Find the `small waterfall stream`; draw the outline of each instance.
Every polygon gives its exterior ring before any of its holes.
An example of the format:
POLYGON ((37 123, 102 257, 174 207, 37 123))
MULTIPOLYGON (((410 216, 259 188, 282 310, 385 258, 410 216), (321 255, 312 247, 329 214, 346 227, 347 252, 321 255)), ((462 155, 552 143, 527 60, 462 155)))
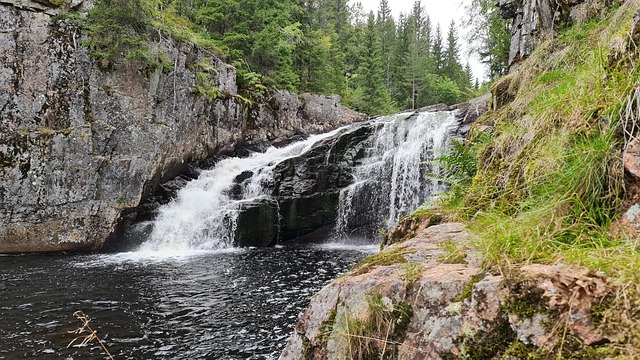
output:
POLYGON ((369 139, 370 143, 363 161, 353 169, 354 183, 340 191, 339 215, 336 224, 336 236, 347 236, 352 234, 369 235, 372 229, 360 229, 372 223, 377 223, 385 230, 397 224, 398 220, 416 209, 431 195, 445 190, 443 185, 425 178, 425 173, 437 173, 438 169, 433 169, 427 162, 434 159, 447 144, 448 135, 456 124, 454 112, 425 112, 413 117, 411 112, 384 117, 376 121, 381 125, 369 139))
MULTIPOLYGON (((292 167, 298 157, 303 157, 323 147, 327 153, 322 155, 327 168, 315 174, 317 183, 331 182, 327 178, 339 172, 341 180, 348 172, 349 184, 327 190, 328 194, 336 194, 335 212, 331 236, 337 238, 356 236, 372 237, 380 226, 389 227, 397 223, 398 219, 414 210, 432 194, 442 190, 442 186, 425 178, 424 174, 432 170, 425 162, 433 158, 447 143, 448 135, 457 123, 453 112, 417 113, 405 113, 377 118, 368 124, 366 135, 354 140, 340 138, 350 136, 364 128, 362 124, 342 128, 326 134, 312 136, 305 140, 280 149, 270 148, 264 153, 256 153, 246 158, 231 158, 220 161, 213 169, 203 172, 199 178, 187 184, 172 202, 160 208, 148 240, 140 247, 139 252, 162 252, 169 253, 198 250, 215 250, 233 247, 237 244, 239 216, 249 207, 267 203, 269 209, 259 208, 257 218, 251 220, 251 226, 270 226, 260 222, 276 222, 278 234, 282 222, 291 217, 291 213, 284 216, 280 209, 283 198, 289 201, 287 208, 305 208, 291 200, 291 194, 282 195, 282 185, 276 182, 284 176, 275 173, 292 167), (340 142, 355 146, 361 150, 343 149, 341 154, 335 153, 340 142), (337 164, 328 164, 332 158, 337 164), (277 211, 275 216, 266 216, 277 211)), ((299 174, 300 168, 289 171, 295 177, 293 183, 310 183, 309 176, 299 174)), ((306 190, 297 191, 307 197, 310 190, 320 186, 311 182, 306 190)), ((301 231, 308 233, 314 230, 305 228, 301 231)))

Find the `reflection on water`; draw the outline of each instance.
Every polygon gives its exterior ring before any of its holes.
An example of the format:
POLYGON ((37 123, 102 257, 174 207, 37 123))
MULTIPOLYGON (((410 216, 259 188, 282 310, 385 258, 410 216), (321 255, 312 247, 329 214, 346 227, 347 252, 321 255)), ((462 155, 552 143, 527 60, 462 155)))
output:
POLYGON ((0 359, 95 359, 104 357, 98 344, 64 349, 74 336, 66 333, 80 324, 71 314, 80 309, 93 318, 92 324, 117 359, 275 359, 284 346, 297 318, 312 294, 324 284, 347 270, 358 260, 375 251, 373 246, 316 246, 279 247, 272 249, 252 249, 205 253, 184 257, 162 258, 141 258, 137 253, 79 256, 0 256, 0 359))

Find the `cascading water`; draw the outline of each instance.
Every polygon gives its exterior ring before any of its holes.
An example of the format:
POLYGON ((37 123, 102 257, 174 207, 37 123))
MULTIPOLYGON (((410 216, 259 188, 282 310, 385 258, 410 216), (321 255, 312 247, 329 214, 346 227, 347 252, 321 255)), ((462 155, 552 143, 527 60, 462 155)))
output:
POLYGON ((353 184, 341 190, 339 213, 336 225, 335 236, 342 237, 354 235, 372 236, 371 223, 386 229, 396 224, 401 217, 416 209, 431 195, 444 190, 443 185, 425 178, 425 173, 438 173, 428 162, 446 147, 451 130, 456 124, 456 118, 453 112, 426 112, 417 114, 406 113, 383 117, 377 121, 379 125, 370 139, 370 143, 362 162, 354 167, 352 173, 354 180, 353 184))
POLYGON ((269 196, 267 183, 271 181, 273 168, 283 160, 294 157, 307 151, 318 141, 333 136, 342 129, 324 134, 312 136, 306 140, 281 148, 270 148, 264 153, 255 153, 246 158, 231 158, 220 161, 213 169, 202 172, 198 179, 190 182, 178 192, 176 199, 159 209, 159 214, 153 222, 153 228, 148 240, 140 247, 139 252, 163 253, 172 254, 179 252, 198 250, 214 250, 233 247, 238 215, 243 203, 269 196), (242 182, 242 190, 233 192, 234 186, 238 185, 237 178, 246 174, 248 181, 242 182))
POLYGON ((400 217, 417 208, 430 195, 442 189, 442 185, 425 179, 424 174, 433 171, 426 162, 446 145, 449 132, 457 122, 453 112, 433 113, 406 113, 382 117, 369 124, 343 128, 327 134, 318 135, 280 149, 271 148, 264 153, 256 153, 249 157, 225 159, 180 190, 173 201, 160 209, 149 238, 140 248, 140 252, 169 253, 199 250, 214 250, 233 247, 237 242, 239 216, 249 207, 267 203, 274 215, 262 220, 261 212, 253 213, 249 226, 259 228, 258 235, 267 227, 276 226, 278 235, 281 225, 286 233, 305 234, 315 231, 310 224, 332 212, 333 236, 337 238, 360 236, 371 238, 380 226, 393 226, 400 217), (292 231, 290 224, 281 224, 295 217, 291 211, 307 211, 311 214, 302 221, 293 220, 304 224, 292 231), (323 190, 322 197, 308 193, 323 190), (306 202, 296 200, 295 196, 306 197, 306 202), (323 204, 319 209, 308 209, 319 203, 323 204), (314 174, 300 174, 303 169, 314 174), (328 206, 335 210, 326 212, 328 206))

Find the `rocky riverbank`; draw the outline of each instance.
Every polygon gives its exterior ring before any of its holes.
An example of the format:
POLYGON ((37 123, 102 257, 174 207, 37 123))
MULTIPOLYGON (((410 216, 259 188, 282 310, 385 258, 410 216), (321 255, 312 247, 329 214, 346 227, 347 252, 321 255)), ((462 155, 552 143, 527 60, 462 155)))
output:
POLYGON ((378 358, 416 359, 491 359, 498 355, 510 359, 520 359, 535 355, 542 359, 562 353, 562 358, 594 358, 598 346, 611 340, 598 326, 602 319, 601 304, 607 293, 607 280, 603 275, 573 266, 533 264, 515 267, 505 272, 482 271, 480 255, 472 249, 473 238, 461 223, 445 223, 428 227, 431 219, 427 217, 415 236, 403 242, 389 246, 378 254, 364 260, 345 275, 329 284, 313 297, 311 303, 298 322, 281 359, 355 359, 378 358))

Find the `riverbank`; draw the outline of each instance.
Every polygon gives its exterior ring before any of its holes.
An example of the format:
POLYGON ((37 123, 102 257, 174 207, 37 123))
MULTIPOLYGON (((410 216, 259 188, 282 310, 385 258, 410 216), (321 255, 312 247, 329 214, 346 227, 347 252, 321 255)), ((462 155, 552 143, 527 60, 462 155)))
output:
POLYGON ((418 230, 414 237, 386 248, 378 254, 363 260, 348 273, 328 285, 312 298, 311 303, 299 321, 280 359, 354 359, 377 358, 418 359, 489 359, 498 356, 502 358, 546 358, 553 357, 594 359, 603 354, 598 346, 613 341, 601 326, 604 313, 605 296, 609 294, 608 281, 604 274, 565 264, 528 264, 505 269, 483 269, 481 262, 481 254, 473 248, 478 239, 461 223, 443 223, 418 230))

